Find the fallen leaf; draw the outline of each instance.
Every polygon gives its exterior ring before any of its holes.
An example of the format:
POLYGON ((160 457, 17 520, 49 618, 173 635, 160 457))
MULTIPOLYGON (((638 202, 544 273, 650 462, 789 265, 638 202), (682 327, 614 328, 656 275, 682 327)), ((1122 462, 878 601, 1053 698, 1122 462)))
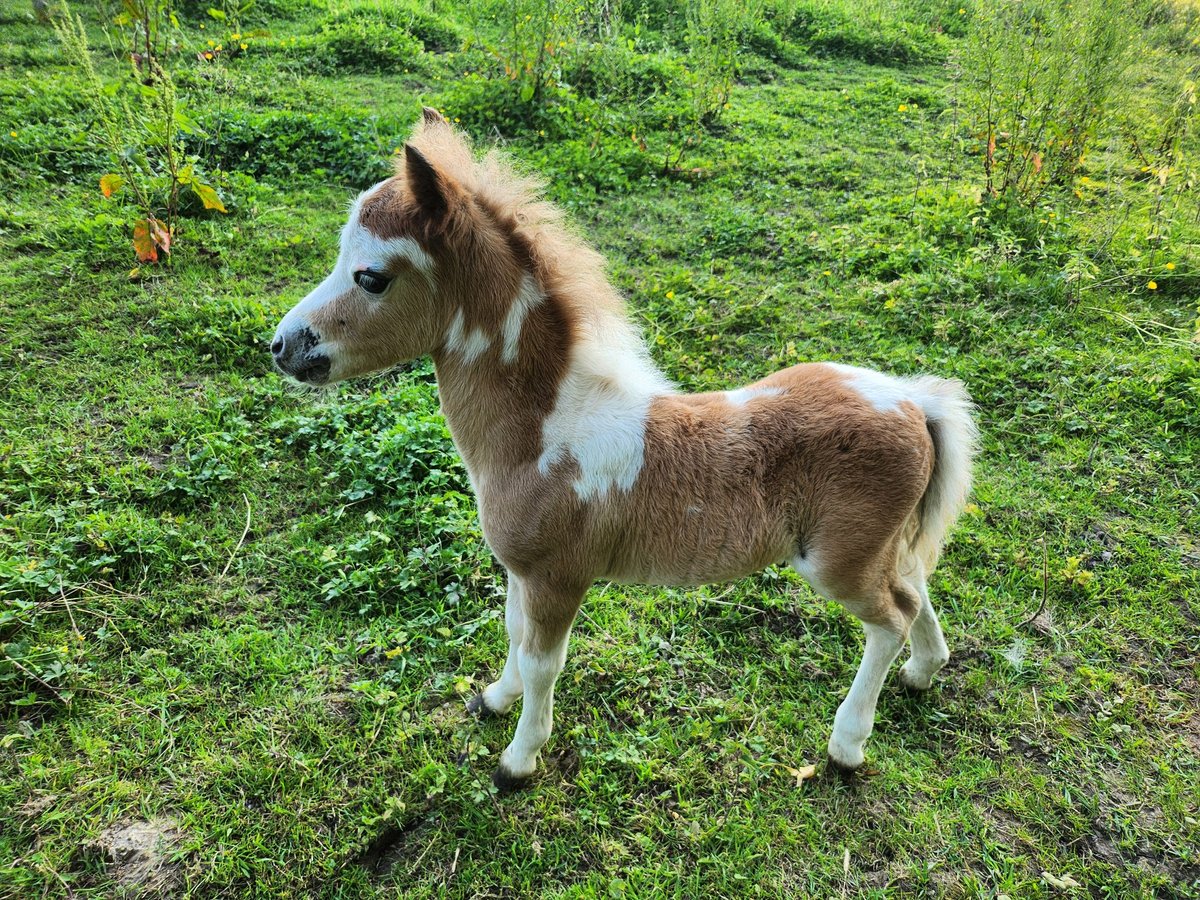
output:
POLYGON ((795 768, 785 765, 783 767, 795 780, 796 787, 801 787, 804 781, 814 777, 816 770, 816 765, 806 765, 799 768, 795 768))

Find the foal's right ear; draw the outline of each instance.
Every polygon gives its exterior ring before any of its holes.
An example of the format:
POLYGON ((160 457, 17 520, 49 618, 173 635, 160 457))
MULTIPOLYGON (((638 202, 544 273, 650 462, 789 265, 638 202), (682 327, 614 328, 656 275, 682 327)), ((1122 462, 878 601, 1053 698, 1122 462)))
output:
POLYGON ((408 186, 421 210, 431 225, 438 226, 443 223, 459 190, 456 184, 438 172, 422 153, 410 144, 405 144, 406 161, 405 174, 408 186))

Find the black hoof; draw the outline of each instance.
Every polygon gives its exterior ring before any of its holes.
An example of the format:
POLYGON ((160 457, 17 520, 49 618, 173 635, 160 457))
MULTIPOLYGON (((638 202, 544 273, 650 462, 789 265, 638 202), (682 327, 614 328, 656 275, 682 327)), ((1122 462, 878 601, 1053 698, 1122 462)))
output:
POLYGON ((828 772, 843 780, 853 780, 857 778, 863 769, 863 765, 855 766, 849 766, 844 764, 832 756, 827 756, 827 772, 828 772))
POLYGON ((504 767, 500 766, 495 771, 492 778, 493 784, 501 794, 508 794, 528 787, 531 782, 531 776, 516 776, 512 774, 504 767))
POLYGON ((480 693, 471 698, 466 705, 466 709, 468 713, 480 719, 486 719, 495 718, 500 715, 487 705, 482 693, 480 693))

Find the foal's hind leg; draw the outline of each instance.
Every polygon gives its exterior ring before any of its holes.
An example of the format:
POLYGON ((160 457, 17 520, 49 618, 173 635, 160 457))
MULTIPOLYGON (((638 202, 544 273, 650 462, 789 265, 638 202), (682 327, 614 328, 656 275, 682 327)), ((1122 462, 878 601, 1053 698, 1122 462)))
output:
POLYGON ((935 610, 929 598, 923 567, 918 562, 917 569, 908 581, 915 590, 921 601, 920 612, 912 624, 910 632, 912 655, 900 668, 900 680, 906 687, 917 690, 925 690, 931 687, 933 676, 949 662, 949 651, 935 610))
POLYGON ((890 587, 884 589, 875 604, 846 603, 847 607, 862 619, 866 640, 863 657, 849 692, 837 711, 828 748, 830 762, 841 770, 857 769, 865 761, 864 746, 873 729, 878 698, 889 668, 904 645, 910 624, 916 616, 920 601, 914 591, 897 579, 890 587))
POLYGON ((491 683, 468 703, 468 711, 479 716, 506 714, 524 690, 518 663, 518 652, 524 636, 524 616, 522 583, 518 576, 510 572, 505 612, 505 625, 509 640, 509 649, 501 676, 497 681, 491 683))
POLYGON ((522 786, 535 771, 540 753, 552 730, 554 684, 565 663, 569 633, 586 588, 563 589, 525 581, 523 585, 524 603, 524 635, 517 654, 517 664, 523 684, 523 705, 513 740, 502 754, 499 766, 493 776, 493 782, 504 791, 522 786))

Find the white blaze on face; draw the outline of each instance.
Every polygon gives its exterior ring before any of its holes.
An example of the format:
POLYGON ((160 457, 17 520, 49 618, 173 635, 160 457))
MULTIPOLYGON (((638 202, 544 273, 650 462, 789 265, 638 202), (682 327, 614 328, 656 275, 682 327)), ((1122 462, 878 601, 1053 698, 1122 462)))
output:
POLYGON ((605 323, 604 333, 594 333, 572 348, 568 370, 559 386, 554 408, 543 424, 542 451, 538 461, 539 471, 546 476, 555 464, 573 459, 580 471, 572 486, 581 499, 603 498, 611 489, 630 490, 636 482, 644 461, 645 423, 652 399, 672 389, 653 364, 630 327, 624 322, 605 323))
MULTIPOLYGON (((327 303, 346 293, 357 289, 353 277, 355 272, 369 269, 386 273, 394 270, 396 259, 406 260, 429 281, 431 288, 434 284, 434 261, 414 239, 407 237, 383 239, 363 227, 358 219, 363 203, 387 183, 382 181, 358 196, 352 205, 347 222, 341 231, 339 255, 333 271, 308 295, 289 311, 278 327, 278 334, 286 335, 291 328, 309 328, 309 317, 327 303)), ((387 291, 375 298, 382 303, 387 291)))

